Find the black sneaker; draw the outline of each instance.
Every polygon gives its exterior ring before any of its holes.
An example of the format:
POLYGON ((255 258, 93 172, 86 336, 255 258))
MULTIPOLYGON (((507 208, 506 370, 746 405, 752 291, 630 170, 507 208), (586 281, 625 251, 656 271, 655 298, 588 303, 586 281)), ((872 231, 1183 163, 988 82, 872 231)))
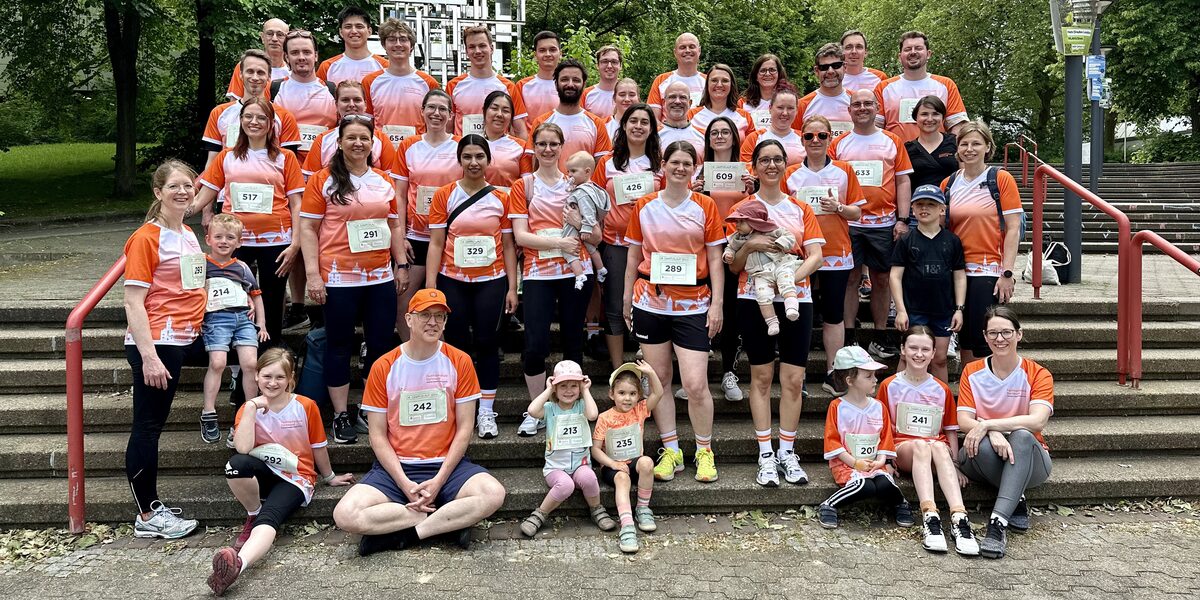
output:
POLYGON ((998 559, 1004 557, 1007 543, 1006 528, 998 518, 993 517, 989 520, 985 537, 980 542, 980 555, 989 558, 998 559))
POLYGON ((818 506, 818 516, 820 525, 825 528, 829 529, 838 528, 838 516, 836 507, 823 503, 818 506))
POLYGON ((357 433, 346 411, 335 414, 333 421, 333 436, 335 443, 344 444, 353 444, 357 442, 357 433))
POLYGON ((296 333, 311 327, 311 321, 303 303, 289 303, 288 307, 285 313, 282 328, 282 333, 296 333))
POLYGON ((221 433, 217 415, 214 411, 213 413, 202 413, 200 418, 201 428, 201 437, 204 442, 210 444, 215 443, 221 440, 221 433))
POLYGON ((901 501, 895 508, 895 520, 897 525, 901 527, 912 527, 915 523, 914 516, 910 504, 906 501, 901 501))
POLYGON ((832 372, 830 372, 825 374, 821 388, 835 398, 839 397, 845 394, 844 390, 839 391, 833 379, 832 372))
POLYGON ((229 386, 230 393, 229 400, 229 404, 238 409, 245 401, 244 389, 242 385, 242 374, 240 368, 233 370, 229 386))
POLYGON ((357 433, 364 434, 369 434, 369 426, 367 422, 366 412, 362 410, 360 405, 354 424, 354 428, 357 433))
POLYGON ((899 348, 888 342, 877 342, 873 341, 869 343, 868 348, 869 353, 881 359, 887 359, 895 357, 899 355, 899 348))
POLYGON ((1009 519, 1009 528, 1015 533, 1024 534, 1030 529, 1030 518, 1028 504, 1024 496, 1022 496, 1009 519))
POLYGON ((363 535, 360 541, 358 549, 360 557, 365 557, 379 552, 391 550, 402 550, 408 546, 406 540, 397 532, 375 535, 363 535))

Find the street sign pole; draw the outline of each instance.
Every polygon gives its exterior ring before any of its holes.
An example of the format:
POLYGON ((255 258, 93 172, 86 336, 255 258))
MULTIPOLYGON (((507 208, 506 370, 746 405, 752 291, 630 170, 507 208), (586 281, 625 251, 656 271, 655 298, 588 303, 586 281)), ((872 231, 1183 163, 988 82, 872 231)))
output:
MULTIPOLYGON (((1094 72, 1088 72, 1089 80, 1093 83, 1096 93, 1091 94, 1091 130, 1090 153, 1090 174, 1089 189, 1099 196, 1099 181, 1102 174, 1104 155, 1104 111, 1100 104, 1100 100, 1104 84, 1104 72, 1099 73, 1098 78, 1094 72)), ((1101 50, 1101 16, 1097 15, 1094 24, 1094 29, 1091 48, 1092 55, 1098 57, 1103 61, 1103 56, 1101 50)))

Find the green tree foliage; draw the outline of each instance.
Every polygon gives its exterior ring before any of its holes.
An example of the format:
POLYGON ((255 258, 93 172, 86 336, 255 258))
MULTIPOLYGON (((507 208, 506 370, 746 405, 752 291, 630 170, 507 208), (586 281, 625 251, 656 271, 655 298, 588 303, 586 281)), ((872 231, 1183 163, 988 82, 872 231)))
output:
POLYGON ((1116 48, 1108 55, 1108 72, 1113 81, 1113 101, 1123 115, 1140 124, 1157 126, 1159 119, 1181 115, 1189 117, 1195 138, 1196 123, 1200 123, 1200 9, 1194 0, 1119 0, 1103 15, 1102 32, 1105 39, 1116 48))

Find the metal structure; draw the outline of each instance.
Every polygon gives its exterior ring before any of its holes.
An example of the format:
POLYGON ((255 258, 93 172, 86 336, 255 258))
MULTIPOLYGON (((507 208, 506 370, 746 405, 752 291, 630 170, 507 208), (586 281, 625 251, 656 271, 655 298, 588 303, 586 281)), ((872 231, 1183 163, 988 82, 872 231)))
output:
POLYGON ((503 73, 505 64, 513 57, 522 54, 521 38, 525 20, 525 0, 400 0, 383 3, 380 7, 380 22, 390 18, 396 18, 408 23, 417 34, 418 42, 413 51, 414 64, 438 79, 445 85, 450 79, 467 70, 468 63, 462 38, 463 28, 480 25, 487 26, 492 32, 496 48, 493 58, 493 67, 497 73, 503 73))

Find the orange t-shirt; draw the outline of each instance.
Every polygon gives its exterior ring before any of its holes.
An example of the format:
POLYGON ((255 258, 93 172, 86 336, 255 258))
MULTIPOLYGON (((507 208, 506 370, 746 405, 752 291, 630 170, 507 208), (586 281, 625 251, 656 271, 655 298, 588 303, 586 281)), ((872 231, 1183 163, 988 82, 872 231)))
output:
POLYGON ((852 131, 837 138, 831 143, 828 153, 831 158, 848 162, 853 168, 868 201, 859 220, 851 223, 852 226, 864 228, 888 228, 894 226, 896 219, 896 176, 910 174, 913 169, 903 142, 893 133, 883 130, 878 130, 870 135, 861 135, 852 131))
MULTIPOLYGON (((300 489, 305 496, 304 507, 311 501, 317 477, 312 449, 327 447, 328 443, 318 407, 314 401, 302 395, 293 394, 289 403, 277 412, 269 410, 255 414, 255 431, 254 444, 256 448, 266 444, 279 444, 297 457, 298 469, 294 472, 286 471, 273 464, 268 464, 269 468, 282 478, 300 489)), ((244 403, 235 416, 235 430, 247 411, 258 410, 250 403, 244 403)))
MULTIPOLYGON (((651 416, 645 400, 639 400, 629 412, 619 412, 613 407, 599 414, 594 426, 592 434, 594 446, 604 449, 606 434, 609 430, 622 428, 637 424, 644 434, 644 422, 651 416)), ((628 464, 632 459, 617 462, 628 464)))
MULTIPOLYGON (((242 106, 240 101, 232 101, 216 106, 211 110, 201 139, 214 151, 220 148, 229 148, 236 145, 242 106)), ((274 129, 279 145, 285 148, 298 149, 302 144, 299 129, 293 115, 286 109, 278 105, 274 105, 275 116, 274 129)))
MULTIPOLYGON (((334 128, 318 135, 313 142, 312 147, 305 157, 302 166, 302 173, 307 178, 324 168, 328 167, 338 148, 338 139, 340 135, 340 128, 334 128)), ((395 167, 396 153, 392 144, 387 137, 377 128, 374 132, 375 139, 372 143, 371 162, 372 167, 390 173, 395 167)))
POLYGON ((687 115, 692 127, 703 135, 706 131, 709 124, 717 117, 725 117, 731 119, 734 123, 740 139, 745 139, 748 134, 754 130, 752 118, 748 112, 740 108, 734 109, 727 108, 718 114, 705 106, 699 106, 689 110, 687 115))
MULTIPOLYGON (((828 190, 834 190, 834 197, 844 205, 863 206, 867 201, 849 164, 827 159, 826 166, 816 174, 809 169, 806 162, 790 167, 781 186, 784 192, 808 204, 815 210, 819 209, 819 199, 828 190)), ((823 261, 820 270, 848 270, 854 267, 853 253, 849 233, 848 222, 836 213, 816 215, 825 240, 822 250, 823 261)))
POLYGON ((440 88, 440 84, 431 75, 418 70, 407 75, 401 76, 392 75, 386 71, 378 71, 367 75, 362 79, 367 112, 374 116, 377 126, 391 126, 396 125, 413 127, 418 134, 424 131, 424 123, 421 106, 424 97, 431 90, 440 88))
POLYGON ((802 98, 798 104, 796 116, 793 123, 793 128, 797 130, 803 130, 803 123, 811 116, 822 116, 829 120, 832 128, 831 137, 835 138, 854 129, 849 110, 851 100, 849 92, 845 91, 839 96, 828 96, 817 91, 813 91, 802 98))
POLYGON ((874 461, 880 456, 889 457, 896 456, 891 424, 886 410, 880 401, 869 397, 866 408, 858 408, 844 398, 836 398, 828 406, 824 431, 824 458, 828 461, 836 483, 843 486, 854 476, 869 477, 887 473, 883 469, 867 472, 859 472, 843 462, 838 456, 849 452, 853 458, 874 461))
MULTIPOLYGON (((948 178, 942 182, 941 187, 946 192, 950 203, 949 208, 950 230, 962 240, 967 275, 997 277, 1002 274, 1003 242, 1000 218, 990 191, 986 185, 987 173, 987 168, 983 173, 969 181, 960 169, 952 187, 947 191, 948 178)), ((1004 215, 1022 214, 1023 207, 1015 179, 1009 172, 999 168, 997 175, 997 185, 1000 192, 1000 208, 1004 215)))
POLYGON ((611 153, 612 147, 607 131, 601 119, 585 111, 572 115, 564 115, 556 110, 544 114, 530 121, 528 129, 530 134, 525 144, 525 153, 520 164, 522 174, 534 172, 534 146, 533 133, 541 123, 554 123, 562 129, 564 136, 564 143, 561 149, 559 160, 559 168, 565 172, 567 160, 575 153, 583 151, 598 159, 611 153))
MULTIPOLYGON (((816 217, 811 207, 790 196, 776 204, 772 205, 762 200, 757 193, 736 204, 734 209, 743 204, 751 202, 759 202, 765 207, 771 220, 779 227, 788 230, 796 238, 796 243, 788 252, 797 256, 803 261, 808 253, 807 245, 815 243, 824 246, 825 240, 816 217)), ((738 276, 738 297, 752 300, 756 299, 755 289, 749 280, 749 273, 744 269, 738 276)), ((797 299, 801 302, 812 302, 810 279, 795 284, 797 299)), ((731 222, 726 227, 727 235, 731 235, 737 230, 731 222)), ((783 297, 777 295, 774 301, 783 303, 783 297)))
POLYGON ((658 75, 652 82, 645 102, 661 114, 664 101, 666 88, 671 84, 678 81, 687 85, 690 91, 692 107, 698 106, 706 83, 706 73, 698 72, 690 76, 681 76, 674 70, 658 75))
MULTIPOLYGON (((521 79, 513 86, 514 104, 516 97, 520 97, 529 119, 536 119, 555 110, 559 105, 559 98, 554 79, 541 79, 535 74, 521 79)), ((527 129, 532 132, 532 128, 527 129)))
MULTIPOLYGON (((394 188, 387 173, 378 169, 372 169, 360 177, 351 174, 350 179, 355 188, 345 206, 331 202, 334 184, 328 169, 323 169, 310 178, 304 193, 300 217, 322 221, 318 230, 319 264, 322 277, 328 287, 353 287, 393 281, 390 245, 382 248, 353 250, 350 241, 351 227, 359 227, 350 223, 368 220, 383 220, 383 226, 392 231, 387 219, 398 219, 399 215, 394 188)), ((381 239, 378 229, 373 229, 374 235, 381 239)))
MULTIPOLYGON (((1029 408, 1036 403, 1054 409, 1054 383, 1052 375, 1046 368, 1027 358, 1022 358, 1020 367, 1002 381, 989 368, 989 359, 978 360, 964 366, 960 379, 958 403, 958 410, 971 414, 978 419, 998 419, 1029 414, 1029 408)), ((1036 432, 1035 436, 1044 448, 1049 449, 1041 432, 1036 432)))
POLYGON ((407 239, 429 241, 428 218, 433 196, 438 188, 456 181, 462 177, 462 169, 457 157, 458 136, 452 136, 436 146, 426 141, 424 134, 404 139, 397 150, 393 176, 396 180, 408 182, 407 197, 401 200, 406 206, 407 239))
POLYGON ((322 62, 317 69, 316 76, 322 80, 337 84, 345 80, 352 80, 361 82, 367 75, 387 68, 389 63, 387 59, 379 56, 371 55, 363 59, 352 59, 343 54, 339 54, 322 62))
POLYGON ((483 133, 482 120, 480 118, 478 129, 464 132, 463 127, 464 116, 475 115, 483 116, 483 104, 489 94, 494 91, 503 91, 513 98, 513 121, 530 117, 520 96, 516 93, 512 81, 496 74, 487 78, 472 77, 469 72, 461 74, 447 83, 446 92, 451 96, 454 115, 455 134, 460 136, 466 133, 483 133))
POLYGON ((485 173, 485 178, 489 184, 507 189, 511 187, 513 181, 521 176, 520 163, 524 154, 524 141, 514 136, 505 134, 496 139, 488 141, 491 152, 491 158, 485 173))
POLYGON ((634 283, 633 306, 651 313, 670 315, 702 314, 708 310, 711 297, 711 286, 700 282, 708 277, 707 248, 725 244, 724 225, 713 198, 694 192, 678 206, 671 207, 661 197, 661 191, 640 198, 631 216, 625 237, 630 246, 629 260, 639 260, 638 272, 645 277, 639 277, 634 283), (655 262, 661 263, 664 274, 668 267, 681 267, 686 271, 693 267, 697 284, 651 284, 652 268, 655 262))
POLYGON ((932 375, 919 384, 913 384, 897 373, 883 380, 878 389, 878 398, 887 412, 889 421, 892 425, 894 439, 897 444, 910 440, 931 439, 948 444, 947 431, 952 435, 959 429, 956 406, 953 395, 948 385, 932 375), (943 417, 939 420, 934 419, 935 411, 940 409, 943 417), (919 409, 913 410, 900 404, 915 405, 919 409))
POLYGON ((277 246, 290 244, 293 238, 291 209, 288 196, 303 193, 305 185, 298 160, 290 150, 282 149, 273 161, 266 150, 248 150, 244 159, 238 159, 231 149, 225 149, 218 153, 200 178, 199 183, 217 191, 224 200, 223 210, 240 218, 243 224, 242 244, 246 246, 277 246), (272 200, 269 207, 239 200, 242 194, 256 194, 253 189, 242 186, 269 185, 272 189, 272 200))
MULTIPOLYGON (((592 181, 609 193, 611 209, 604 219, 603 240, 607 244, 621 246, 629 245, 624 239, 630 217, 638 199, 646 194, 623 193, 619 200, 615 190, 619 184, 634 190, 645 184, 644 175, 640 181, 637 175, 650 172, 650 159, 644 155, 629 160, 625 171, 619 170, 610 154, 599 161, 593 173, 592 181)), ((662 181, 661 173, 650 173, 651 180, 648 192, 661 190, 662 181)))
MULTIPOLYGON (((502 234, 512 233, 508 196, 504 191, 495 190, 477 201, 457 216, 448 230, 438 272, 453 279, 466 282, 482 282, 506 277, 506 272, 503 257, 502 234), (462 244, 461 251, 455 247, 462 244), (491 261, 484 263, 488 257, 491 261)), ((449 216, 471 196, 456 182, 442 187, 434 194, 429 217, 429 229, 446 229, 449 216)))
POLYGON ((916 139, 920 134, 920 130, 912 116, 912 108, 921 97, 932 95, 939 98, 946 105, 946 113, 943 125, 946 130, 969 119, 957 86, 953 80, 947 77, 936 75, 929 75, 922 80, 912 81, 898 75, 880 82, 874 89, 877 101, 881 111, 876 118, 876 124, 895 134, 904 142, 916 139))
POLYGON ((788 166, 800 164, 806 158, 806 151, 803 145, 801 134, 795 130, 790 130, 786 135, 781 136, 771 129, 759 129, 750 133, 743 141, 740 151, 740 158, 742 162, 750 163, 755 149, 759 143, 769 140, 776 140, 783 146, 788 166))
POLYGON ((846 72, 843 78, 843 88, 852 93, 852 92, 864 89, 873 91, 880 82, 889 78, 885 72, 871 68, 865 68, 857 75, 846 72))
MULTIPOLYGON (((124 249, 126 260, 124 285, 148 289, 144 304, 147 313, 151 337, 156 345, 189 346, 201 333, 207 298, 205 284, 205 255, 193 231, 186 224, 179 233, 152 222, 141 225, 127 240, 124 249), (186 279, 181 267, 188 261, 193 269, 199 264, 199 273, 193 270, 186 279), (185 281, 189 281, 195 286, 185 290, 185 281)), ((135 344, 132 334, 127 330, 124 343, 129 346, 135 344)))
MULTIPOLYGON (((570 189, 570 182, 565 176, 553 185, 548 185, 536 175, 530 174, 521 177, 513 181, 508 195, 511 220, 525 219, 530 233, 552 237, 561 237, 563 220, 562 215, 570 189), (533 187, 529 189, 530 181, 533 187)), ((524 252, 523 279, 544 280, 575 277, 559 250, 537 250, 526 248, 524 252)), ((576 251, 586 274, 592 274, 592 266, 589 254, 580 241, 580 246, 576 251)))

